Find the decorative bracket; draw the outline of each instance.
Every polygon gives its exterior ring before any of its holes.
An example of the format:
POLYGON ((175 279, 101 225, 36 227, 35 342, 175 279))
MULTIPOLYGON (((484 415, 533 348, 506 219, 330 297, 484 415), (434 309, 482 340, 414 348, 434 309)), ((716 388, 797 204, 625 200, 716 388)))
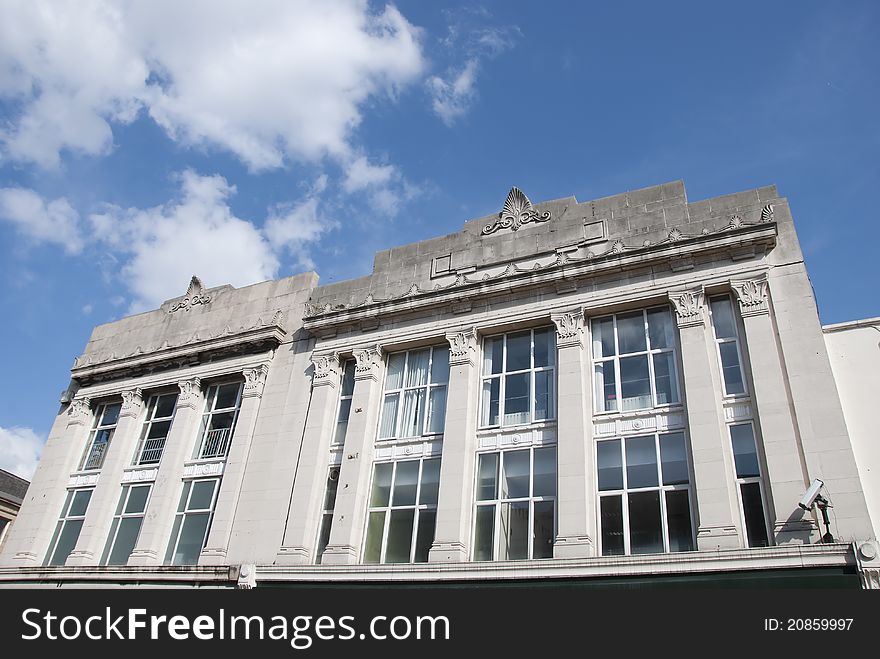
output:
POLYGON ((125 416, 137 418, 143 404, 143 392, 139 387, 134 389, 122 392, 121 394, 123 401, 119 415, 121 417, 125 416))
POLYGON ((669 298, 675 309, 678 326, 679 328, 698 325, 702 325, 704 321, 702 310, 704 299, 704 293, 702 289, 697 290, 676 292, 669 292, 669 298))
POLYGON ((529 223, 542 223, 551 220, 550 210, 539 214, 534 208, 528 197, 517 187, 512 187, 503 208, 498 217, 493 223, 484 227, 481 233, 485 236, 490 235, 501 229, 510 229, 515 232, 522 226, 529 223))
POLYGON ((71 402, 67 412, 68 416, 68 425, 87 425, 91 417, 91 400, 87 397, 75 398, 71 402))
POLYGON ((368 379, 379 380, 379 364, 381 356, 381 347, 377 346, 363 348, 354 350, 353 353, 356 361, 355 376, 355 380, 368 379))
POLYGON ((745 317, 765 314, 769 314, 769 305, 767 300, 768 288, 768 283, 766 279, 755 279, 757 280, 735 281, 731 281, 730 284, 734 292, 740 307, 741 315, 745 317))
POLYGON ((262 396, 269 368, 267 364, 262 364, 254 368, 242 370, 245 380, 244 389, 242 395, 243 398, 250 397, 260 397, 262 396))
POLYGON ((557 339, 557 347, 568 347, 572 346, 583 347, 582 338, 583 334, 584 316, 582 310, 578 309, 572 311, 564 312, 557 314, 552 314, 551 318, 556 327, 557 339))
POLYGON ((449 343, 450 347, 450 354, 449 361, 450 365, 462 365, 467 364, 474 365, 477 348, 477 334, 475 328, 471 327, 457 332, 450 332, 446 334, 446 339, 449 343))
POLYGON ((178 382, 178 386, 180 390, 177 401, 177 407, 190 407, 195 409, 199 404, 201 396, 201 380, 198 378, 193 378, 178 382))
POLYGON ((337 386, 340 362, 337 352, 332 354, 316 355, 312 355, 311 360, 314 368, 313 381, 313 386, 319 386, 328 385, 333 387, 337 386))

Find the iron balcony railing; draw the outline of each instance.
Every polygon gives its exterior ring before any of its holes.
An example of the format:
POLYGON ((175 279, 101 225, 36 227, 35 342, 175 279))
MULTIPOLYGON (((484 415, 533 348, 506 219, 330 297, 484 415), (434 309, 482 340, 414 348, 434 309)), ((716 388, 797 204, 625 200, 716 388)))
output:
POLYGON ((200 452, 198 458, 203 459, 221 457, 226 456, 229 446, 231 428, 219 428, 221 429, 207 430, 203 439, 200 452))
POLYGON ((82 468, 84 470, 90 470, 101 469, 103 462, 109 442, 101 442, 93 444, 86 459, 82 468))
POLYGON ((145 441, 137 464, 151 464, 159 462, 164 448, 165 438, 157 438, 155 439, 150 439, 145 441))

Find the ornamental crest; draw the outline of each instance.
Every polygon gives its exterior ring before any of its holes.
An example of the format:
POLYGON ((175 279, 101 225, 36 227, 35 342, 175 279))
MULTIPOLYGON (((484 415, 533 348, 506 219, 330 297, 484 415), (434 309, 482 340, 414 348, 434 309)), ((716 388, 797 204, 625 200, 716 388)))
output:
POLYGON ((484 227, 481 235, 490 235, 501 229, 510 229, 515 232, 522 226, 529 223, 542 223, 551 220, 551 213, 547 211, 540 213, 534 209, 529 199, 519 188, 513 186, 509 193, 503 208, 494 222, 484 227))

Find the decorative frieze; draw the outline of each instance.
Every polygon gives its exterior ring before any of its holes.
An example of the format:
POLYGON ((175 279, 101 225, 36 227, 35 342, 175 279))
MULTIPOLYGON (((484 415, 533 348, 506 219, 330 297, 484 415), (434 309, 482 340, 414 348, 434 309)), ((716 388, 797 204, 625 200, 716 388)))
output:
POLYGON ((242 397, 258 397, 262 396, 268 374, 269 368, 267 364, 262 364, 254 368, 243 370, 245 381, 242 397))
POLYGON ((356 362, 355 371, 355 379, 369 379, 378 380, 379 376, 379 368, 381 356, 381 348, 378 346, 355 349, 353 352, 356 362))
POLYGON ((198 378, 192 378, 178 382, 180 392, 178 396, 177 403, 177 408, 188 407, 197 408, 201 400, 201 380, 198 378))
POLYGON ((88 425, 91 418, 91 400, 87 397, 81 397, 72 400, 67 412, 69 425, 88 425))
POLYGON ((744 317, 769 313, 769 306, 767 300, 768 284, 766 279, 754 279, 756 280, 736 281, 731 281, 730 284, 734 292, 740 307, 741 315, 744 317))
POLYGON ((636 416, 594 420, 594 437, 609 437, 645 433, 663 432, 671 430, 681 429, 685 427, 684 413, 679 412, 652 414, 644 414, 636 416))
POLYGON ((419 442, 401 443, 389 446, 378 446, 375 450, 375 460, 392 460, 413 458, 424 458, 440 456, 442 449, 442 441, 434 441, 432 442, 419 442))
POLYGON ((474 364, 477 351, 477 336, 475 328, 470 328, 457 332, 450 332, 446 334, 446 338, 450 346, 450 354, 449 359, 450 365, 465 364, 467 363, 474 364))
POLYGON ((213 462, 197 463, 185 464, 182 478, 195 478, 217 476, 223 475, 225 462, 223 461, 215 461, 213 462))
POLYGON ((158 467, 153 467, 149 468, 137 468, 125 470, 122 477, 122 483, 125 484, 147 482, 155 481, 158 474, 158 467))
POLYGON ((313 386, 320 386, 327 385, 335 387, 338 381, 340 362, 337 352, 332 354, 316 355, 312 355, 311 360, 314 369, 313 378, 313 386))
POLYGON ((748 420, 753 418, 751 402, 742 402, 740 403, 735 403, 725 404, 724 409, 725 421, 732 422, 748 420))
POLYGON ((702 310, 704 301, 704 293, 702 289, 690 290, 692 291, 670 292, 668 297, 673 304, 675 310, 677 322, 679 327, 684 327, 703 324, 704 322, 702 310))
POLYGON ((70 476, 67 486, 69 488, 76 488, 91 487, 96 485, 98 481, 99 473, 95 472, 96 473, 82 474, 75 474, 70 476))
POLYGON ((518 447, 527 447, 535 445, 555 444, 557 439, 556 427, 537 428, 513 430, 482 434, 478 435, 478 449, 498 449, 518 447))
POLYGON ((143 392, 139 387, 134 389, 122 392, 121 394, 123 401, 119 416, 137 418, 143 405, 143 392))
POLYGON ((558 314, 552 314, 551 318, 556 327, 557 339, 557 347, 561 348, 565 347, 574 346, 583 347, 582 341, 584 320, 583 311, 578 309, 573 311, 565 312, 558 314))

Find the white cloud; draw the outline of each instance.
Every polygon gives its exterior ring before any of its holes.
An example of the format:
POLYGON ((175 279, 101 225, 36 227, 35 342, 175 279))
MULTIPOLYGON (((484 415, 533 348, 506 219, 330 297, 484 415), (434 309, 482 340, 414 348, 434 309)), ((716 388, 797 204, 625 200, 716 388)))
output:
POLYGON ((478 62, 475 58, 467 61, 464 67, 459 71, 450 75, 450 80, 445 80, 438 76, 433 76, 428 79, 427 83, 432 99, 432 106, 435 112, 447 126, 453 125, 457 119, 464 115, 469 109, 476 95, 475 89, 478 67, 478 62))
POLYGON ((335 221, 325 216, 322 210, 319 195, 326 183, 326 178, 322 177, 306 199, 298 203, 277 205, 269 209, 269 215, 263 227, 265 235, 276 250, 281 251, 285 249, 295 256, 298 265, 305 269, 312 269, 316 266, 306 250, 307 244, 318 240, 323 233, 338 226, 335 221))
POLYGON ((20 427, 4 428, 0 425, 0 468, 27 480, 31 479, 36 468, 45 439, 37 435, 32 429, 20 427))
POLYGON ((346 166, 345 177, 342 188, 349 193, 361 190, 368 187, 388 185, 398 175, 396 169, 393 165, 374 165, 368 162, 367 157, 361 156, 351 160, 346 166))
POLYGON ((64 197, 48 202, 32 190, 21 188, 0 188, 0 220, 13 224, 21 235, 36 242, 47 242, 61 245, 68 253, 75 254, 82 250, 83 242, 80 233, 80 216, 64 197))
POLYGON ((81 309, 81 313, 84 315, 89 315, 93 312, 94 308, 92 304, 85 304, 81 309))

